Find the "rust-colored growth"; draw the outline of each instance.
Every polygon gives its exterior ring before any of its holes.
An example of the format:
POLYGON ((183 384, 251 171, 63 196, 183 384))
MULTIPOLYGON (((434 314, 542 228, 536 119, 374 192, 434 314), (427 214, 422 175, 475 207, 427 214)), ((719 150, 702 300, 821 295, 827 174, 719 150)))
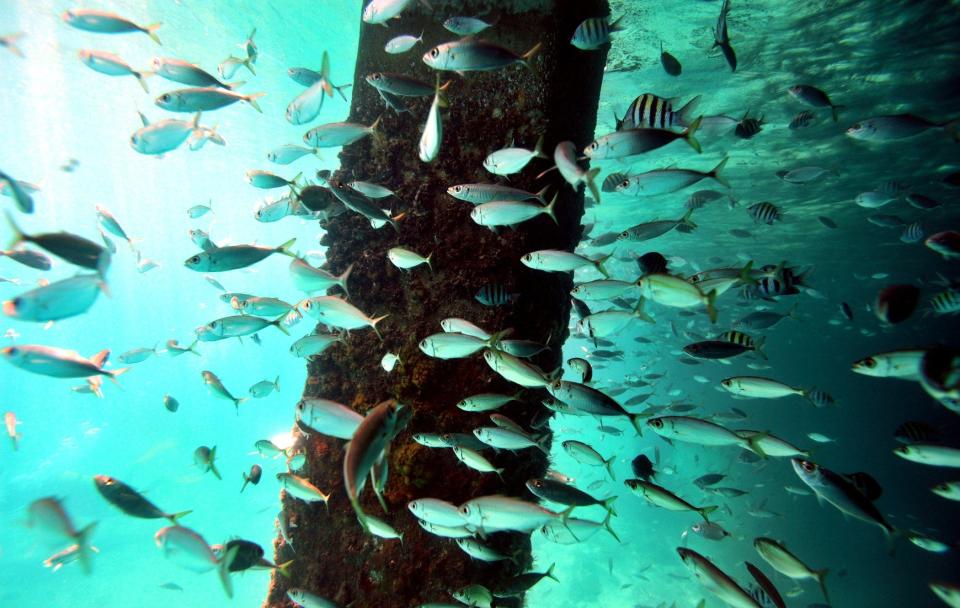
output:
MULTIPOLYGON (((554 171, 538 183, 533 176, 552 165, 552 150, 559 141, 572 140, 580 150, 592 140, 606 50, 583 53, 568 43, 581 20, 607 14, 606 0, 517 0, 507 2, 432 0, 433 12, 414 3, 402 14, 402 28, 362 25, 350 120, 370 125, 379 115, 382 138, 368 138, 342 150, 339 180, 374 180, 396 191, 392 212, 406 212, 398 234, 389 227, 374 231, 367 220, 352 212, 332 219, 325 240, 330 271, 338 273, 354 262, 350 285, 351 301, 370 316, 391 315, 379 324, 383 342, 370 330, 360 330, 310 363, 305 396, 320 396, 348 404, 361 413, 390 397, 415 410, 410 426, 393 442, 386 499, 391 512, 384 514, 369 487, 362 497, 363 510, 386 521, 403 534, 403 542, 374 538, 362 530, 346 497, 342 482, 343 440, 311 436, 304 473, 321 489, 332 493, 328 509, 284 496, 284 510, 298 525, 291 532, 296 553, 290 579, 274 576, 265 607, 291 607, 285 591, 296 586, 354 608, 407 606, 450 600, 449 591, 475 582, 494 589, 521 570, 509 561, 488 564, 472 560, 451 541, 426 534, 405 505, 412 498, 435 497, 459 504, 475 496, 500 493, 533 499, 523 487, 527 479, 544 474, 546 459, 538 449, 486 454, 504 471, 504 480, 465 468, 449 450, 428 449, 412 441, 415 433, 467 432, 490 423, 487 415, 463 412, 454 406, 461 398, 481 392, 515 393, 517 388, 492 372, 479 354, 467 359, 445 361, 426 357, 418 348, 419 340, 441 330, 439 322, 446 317, 463 317, 492 332, 513 327, 513 337, 548 342, 553 348, 533 360, 547 372, 559 367, 569 317, 571 276, 530 270, 519 262, 522 255, 538 249, 573 249, 579 240, 583 201, 554 171), (448 90, 450 107, 443 112, 443 142, 439 158, 429 165, 418 160, 417 146, 431 99, 404 99, 412 112, 396 115, 363 79, 371 71, 399 72, 433 82, 436 74, 420 58, 433 45, 457 39, 440 25, 452 15, 474 15, 498 22, 479 36, 521 53, 542 42, 531 71, 519 66, 491 72, 442 73, 440 78, 453 80, 448 90), (497 180, 481 166, 486 154, 511 144, 531 148, 542 134, 550 161, 536 160, 508 184, 535 192, 549 182, 556 193, 559 227, 544 216, 497 234, 475 224, 468 216, 473 206, 445 194, 450 185, 497 180), (433 258, 434 273, 423 267, 403 273, 385 259, 388 248, 400 245, 433 258), (496 308, 485 307, 473 297, 488 282, 522 294, 516 303, 496 308), (391 37, 424 29, 424 45, 404 55, 387 55, 382 48, 391 37), (378 363, 388 350, 402 358, 393 373, 385 373, 378 363)), ((516 557, 520 568, 530 565, 530 539, 520 534, 495 534, 486 542, 516 557)), ((520 402, 505 406, 502 412, 525 426, 539 412, 545 391, 527 390, 520 402)), ((290 558, 279 537, 276 550, 290 558)))

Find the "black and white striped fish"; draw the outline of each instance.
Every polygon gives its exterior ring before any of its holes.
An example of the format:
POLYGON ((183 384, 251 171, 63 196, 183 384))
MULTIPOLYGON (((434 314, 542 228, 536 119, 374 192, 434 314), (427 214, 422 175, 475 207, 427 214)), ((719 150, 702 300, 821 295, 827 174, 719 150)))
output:
POLYGON ((928 423, 921 421, 907 421, 898 426, 894 433, 894 438, 901 443, 908 444, 919 442, 922 443, 935 443, 939 441, 940 437, 940 432, 933 426, 928 423))
POLYGON ((833 397, 828 393, 820 389, 813 388, 805 392, 805 397, 814 405, 819 408, 828 407, 834 405, 835 401, 833 397))
POLYGON ((694 97, 675 113, 673 107, 673 100, 660 97, 652 93, 644 93, 634 99, 628 108, 622 120, 617 119, 616 131, 637 128, 657 128, 662 129, 686 127, 692 122, 694 113, 700 101, 701 96, 694 97))
POLYGON ((960 288, 950 288, 936 294, 931 298, 930 303, 931 309, 938 314, 951 314, 960 312, 960 288))
POLYGON ((892 197, 898 196, 902 191, 906 189, 906 184, 893 180, 886 180, 875 187, 873 190, 892 197))
POLYGON ((906 226, 901 234, 900 239, 902 242, 911 244, 913 243, 917 243, 923 240, 925 236, 925 232, 920 222, 915 222, 906 226))
POLYGON ((749 335, 737 330, 729 330, 717 336, 717 340, 725 341, 740 345, 748 349, 756 349, 762 346, 763 342, 763 338, 756 340, 749 335))
POLYGON ((762 202, 749 206, 747 209, 748 214, 754 219, 755 223, 763 223, 768 225, 772 224, 776 221, 782 220, 783 212, 776 206, 768 202, 762 202))
POLYGON ((809 110, 804 110, 795 115, 788 126, 792 130, 808 127, 816 117, 815 113, 809 110))
POLYGON ((759 118, 750 118, 747 113, 738 123, 734 131, 735 135, 743 139, 750 139, 761 131, 764 123, 763 116, 759 118))
POLYGON ((519 293, 510 293, 503 285, 497 284, 487 284, 480 288, 474 298, 483 305, 491 307, 501 306, 510 303, 515 302, 519 297, 519 293))
POLYGON ((611 23, 608 16, 598 18, 590 18, 583 21, 576 29, 571 40, 571 44, 581 50, 594 50, 610 42, 610 35, 614 32, 620 31, 624 28, 620 26, 623 16, 611 23))
POLYGON ((601 187, 602 192, 615 192, 618 185, 628 178, 628 174, 616 172, 608 175, 604 180, 601 187))

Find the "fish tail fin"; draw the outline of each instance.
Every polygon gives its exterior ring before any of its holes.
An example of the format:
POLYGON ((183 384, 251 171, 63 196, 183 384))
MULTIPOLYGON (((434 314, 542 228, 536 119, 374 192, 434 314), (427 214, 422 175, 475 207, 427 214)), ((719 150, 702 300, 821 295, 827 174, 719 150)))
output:
POLYGON ((277 565, 277 570, 280 574, 286 578, 290 579, 290 568, 294 562, 294 560, 290 560, 282 564, 277 565))
POLYGON ((717 295, 716 289, 712 289, 706 296, 707 300, 706 305, 706 310, 712 324, 715 324, 717 319, 717 312, 715 308, 715 302, 717 295))
POLYGON ((814 571, 815 576, 817 581, 820 586, 825 602, 830 606, 830 600, 825 581, 827 575, 830 569, 825 568, 823 569, 814 571))
POLYGON ((698 154, 702 152, 701 146, 698 140, 693 136, 699 128, 702 120, 702 116, 700 116, 689 126, 683 134, 683 138, 698 154))
POLYGON ((555 214, 555 205, 559 194, 559 190, 554 196, 550 203, 545 207, 545 213, 553 220, 555 224, 559 226, 558 220, 555 214))
POLYGON ((170 514, 166 517, 175 525, 179 525, 179 519, 192 513, 192 510, 186 510, 179 512, 170 514))
POLYGON ((14 232, 14 237, 10 242, 8 246, 11 249, 23 242, 26 238, 26 236, 20 229, 14 221, 12 216, 8 210, 5 214, 9 227, 14 232))
POLYGON ((249 476, 245 473, 243 473, 242 476, 244 482, 241 488, 240 493, 244 493, 243 492, 247 486, 250 480, 249 476))
POLYGON ((354 263, 351 263, 343 273, 338 277, 336 277, 336 283, 344 292, 349 300, 349 291, 347 285, 348 280, 350 276, 355 265, 354 263))
POLYGON ((591 194, 599 205, 601 199, 600 196, 600 191, 596 184, 595 179, 601 169, 599 166, 588 170, 584 177, 584 181, 591 194))
MULTIPOLYGON (((903 531, 888 525, 883 527, 885 534, 885 539, 887 548, 887 552, 891 557, 895 554, 898 542, 903 535, 903 531)), ((824 595, 826 598, 826 591, 824 587, 824 595)), ((824 570, 824 577, 826 573, 824 570)))
POLYGON ((249 57, 248 58, 242 61, 242 66, 243 65, 250 71, 252 75, 256 76, 256 72, 253 66, 253 63, 249 57))
POLYGON ((225 87, 226 88, 234 91, 242 86, 246 84, 246 81, 238 81, 230 83, 224 83, 225 87))
POLYGON ((136 77, 139 83, 145 92, 149 94, 149 90, 146 78, 154 74, 150 71, 139 71, 131 70, 132 74, 136 77))
POLYGON ((285 335, 290 336, 289 331, 283 323, 287 316, 287 313, 284 313, 269 323, 274 326, 279 330, 282 331, 285 335))
POLYGON ((698 228, 697 224, 692 221, 691 218, 694 210, 690 208, 684 215, 681 219, 679 223, 686 226, 692 230, 698 228))
POLYGON ((697 510, 704 519, 705 521, 709 523, 709 519, 708 516, 719 508, 717 505, 712 505, 710 506, 706 506, 701 508, 697 510))
POLYGON ((187 351, 192 353, 196 355, 197 356, 201 356, 201 354, 195 348, 200 340, 196 339, 188 346, 187 351))
POLYGON ((616 481, 615 473, 613 469, 613 465, 616 457, 615 455, 607 459, 603 460, 604 465, 608 473, 613 481, 616 481))
POLYGON ((549 577, 555 581, 559 582, 559 579, 554 575, 554 571, 556 564, 557 563, 553 563, 548 569, 545 574, 545 577, 549 577))
POLYGON ((260 92, 258 93, 253 93, 249 95, 243 97, 243 100, 252 106, 258 112, 262 113, 262 110, 259 104, 256 100, 261 97, 265 96, 268 93, 264 92, 260 92))
POLYGON ((539 53, 543 46, 542 42, 538 42, 535 46, 525 53, 521 57, 523 65, 528 69, 533 70, 533 66, 531 62, 532 58, 538 53, 539 53))
POLYGON ((753 350, 764 360, 768 360, 767 356, 764 349, 766 340, 766 336, 760 336, 754 339, 754 346, 753 350))
POLYGON ((78 559, 85 574, 90 574, 92 570, 92 558, 93 548, 90 543, 90 539, 96 527, 98 522, 92 522, 79 531, 75 539, 78 546, 78 559))
POLYGON ((620 497, 616 496, 611 496, 603 500, 602 506, 606 509, 608 513, 614 516, 618 515, 616 511, 613 507, 613 503, 620 497))
POLYGON ((644 310, 646 299, 642 296, 638 298, 638 302, 633 314, 636 317, 646 322, 654 324, 655 320, 647 314, 644 310))
POLYGON ((549 158, 543 151, 544 138, 542 134, 539 136, 533 151, 535 157, 542 158, 549 158))
POLYGON ((752 451, 764 459, 768 459, 769 457, 759 444, 760 440, 769 436, 769 432, 762 432, 754 435, 747 439, 746 442, 745 449, 752 451))
POLYGON ((727 188, 731 188, 730 183, 721 175, 721 171, 723 170, 729 159, 729 157, 725 157, 708 175, 723 186, 727 188))
POLYGON ((603 525, 604 529, 612 536, 616 539, 618 543, 622 543, 622 541, 612 527, 610 523, 613 513, 608 511, 606 517, 604 518, 603 525))
MULTIPOLYGON (((609 30, 612 34, 612 32, 622 31, 625 27, 620 24, 624 19, 626 15, 622 15, 614 21, 609 24, 609 30)), ((662 43, 661 46, 662 49, 662 43)))
POLYGON ((703 96, 697 95, 685 104, 676 114, 677 119, 680 125, 686 126, 689 125, 698 106, 703 96))
POLYGON ((739 280, 744 283, 752 285, 755 285, 757 282, 752 275, 753 260, 749 260, 739 272, 739 280))
POLYGON ((220 560, 218 566, 218 573, 221 583, 228 598, 233 599, 233 590, 229 567, 234 560, 239 549, 239 547, 232 547, 220 560))
POLYGON ((425 262, 432 273, 434 270, 432 266, 432 258, 435 252, 436 251, 433 251, 425 258, 425 262))
POLYGON ((321 68, 320 72, 321 78, 326 81, 329 81, 330 71, 330 63, 328 51, 324 50, 322 57, 321 68))
POLYGON ((274 388, 278 393, 280 390, 280 382, 279 384, 280 377, 281 376, 277 375, 273 384, 274 384, 274 388))
POLYGON ((406 212, 401 212, 395 216, 391 217, 388 221, 393 229, 399 234, 399 224, 398 222, 406 217, 406 212))
POLYGON ((156 31, 162 26, 162 22, 159 22, 148 25, 144 28, 144 32, 148 34, 157 44, 162 46, 162 43, 156 31))
POLYGON ((297 257, 295 253, 290 250, 296 242, 296 237, 295 237, 285 242, 276 248, 276 252, 285 255, 292 257, 297 257))
POLYGON ((548 191, 549 191, 550 185, 548 184, 535 194, 534 197, 542 203, 540 204, 545 204, 545 197, 548 191))
POLYGON ((215 476, 218 480, 222 480, 221 475, 216 467, 215 461, 217 448, 215 445, 210 452, 210 461, 209 466, 210 470, 215 476))
POLYGON ((372 318, 371 325, 379 339, 383 339, 377 326, 379 322, 390 316, 389 313, 373 319, 372 318))
POLYGON ((598 272, 600 272, 605 278, 609 278, 609 274, 604 265, 607 260, 612 256, 612 253, 604 256, 598 259, 593 261, 593 263, 598 272))

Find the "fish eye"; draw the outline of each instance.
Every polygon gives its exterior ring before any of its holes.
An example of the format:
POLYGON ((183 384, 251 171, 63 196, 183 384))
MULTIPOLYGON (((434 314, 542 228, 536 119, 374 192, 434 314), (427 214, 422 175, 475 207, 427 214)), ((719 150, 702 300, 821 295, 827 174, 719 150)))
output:
POLYGON ((462 185, 458 185, 453 188, 454 192, 460 193, 464 191, 464 187, 462 185))
POLYGON ((470 510, 469 506, 464 506, 460 508, 460 513, 464 515, 468 515, 470 511, 470 510))
POLYGON ((18 355, 19 351, 17 347, 9 347, 7 350, 7 354, 10 356, 14 357, 18 355))
POLYGON ((863 126, 859 123, 855 123, 851 126, 851 130, 860 130, 862 127, 863 126))
POLYGON ((430 52, 430 56, 435 59, 439 56, 439 49, 435 47, 430 52))
POLYGON ((800 464, 804 471, 810 473, 814 472, 816 468, 815 464, 809 461, 803 460, 800 464))
POLYGON ((623 180, 619 185, 619 187, 624 188, 630 187, 629 186, 630 182, 628 181, 630 180, 623 180))
POLYGON ((527 254, 523 256, 524 261, 525 260, 528 261, 532 260, 532 254, 527 254))
POLYGON ((15 309, 19 309, 23 301, 21 297, 16 297, 11 301, 12 305, 15 309))
POLYGON ((599 144, 595 141, 596 142, 592 142, 589 147, 591 150, 595 150, 599 148, 599 144))
POLYGON ((188 262, 188 263, 193 264, 197 264, 201 261, 200 260, 199 256, 193 256, 188 262))
POLYGON ((161 102, 162 101, 165 102, 169 102, 171 99, 171 95, 169 94, 165 94, 160 97, 161 102))
POLYGON ((655 428, 661 428, 663 425, 663 421, 659 419, 653 419, 649 421, 649 424, 655 428))

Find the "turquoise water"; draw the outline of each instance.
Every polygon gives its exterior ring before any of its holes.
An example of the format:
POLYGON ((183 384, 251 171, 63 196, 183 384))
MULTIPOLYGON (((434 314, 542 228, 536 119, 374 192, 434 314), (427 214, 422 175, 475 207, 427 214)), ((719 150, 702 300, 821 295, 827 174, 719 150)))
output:
MULTIPOLYGON (((893 429, 906 420, 925 420, 956 436, 955 417, 913 384, 851 374, 850 362, 875 352, 942 341, 956 345, 957 317, 920 315, 890 329, 867 310, 880 287, 908 282, 923 287, 925 308, 938 273, 956 280, 956 267, 922 245, 900 242, 900 230, 870 225, 866 216, 882 212, 921 222, 928 233, 957 227, 956 194, 939 181, 957 166, 957 148, 942 131, 877 145, 844 138, 844 128, 868 116, 909 112, 940 122, 957 117, 957 3, 814 2, 787 9, 774 2, 735 2, 729 29, 741 63, 734 74, 710 47, 719 2, 664 1, 613 5, 614 15, 627 11, 626 28, 613 42, 598 115, 598 135, 609 132, 635 96, 650 91, 665 97, 702 95, 701 113, 764 116, 765 129, 752 140, 704 135, 701 157, 678 143, 652 156, 603 162, 600 176, 676 166, 709 170, 725 157, 736 208, 717 200, 694 214, 698 229, 634 246, 583 247, 587 254, 612 253, 611 275, 630 280, 638 274, 632 255, 656 250, 671 258, 673 273, 746 263, 812 266, 811 291, 776 302, 740 302, 735 292, 720 299, 720 329, 753 309, 796 310, 796 317, 765 333, 770 369, 756 372, 745 365, 760 359, 683 365, 684 331, 713 336, 704 314, 690 317, 650 304, 658 324, 635 323, 614 339, 623 359, 595 363, 595 387, 615 390, 626 376, 664 375, 617 397, 653 392, 648 404, 697 403, 703 416, 741 408, 750 416, 745 428, 767 429, 813 452, 813 459, 838 472, 870 471, 885 489, 878 503, 893 525, 953 542, 960 536, 956 506, 930 493, 929 486, 950 478, 949 470, 912 464, 893 455, 893 429), (816 409, 798 396, 776 401, 734 399, 716 386, 722 378, 755 373, 831 393, 839 407, 816 409), (844 107, 835 126, 820 108, 814 126, 794 132, 785 126, 804 106, 786 94, 787 86, 814 83, 844 107), (893 179, 946 204, 924 213, 899 200, 877 211, 857 207, 852 198, 893 179), (774 173, 812 164, 834 171, 816 183, 796 186, 778 179, 774 173), (785 209, 785 220, 772 226, 754 224, 744 208, 768 200, 785 209), (660 41, 683 63, 683 76, 670 78, 657 61, 660 41), (823 433, 837 442, 817 445, 806 434, 823 433), (851 304, 854 322, 842 319, 839 302, 851 304), (823 215, 836 222, 834 230, 817 221, 823 215)), ((357 2, 312 2, 103 2, 96 5, 143 23, 161 22, 162 49, 142 35, 100 36, 65 26, 59 16, 74 3, 1 0, 0 35, 23 30, 22 59, 0 47, 1 170, 38 186, 36 214, 15 216, 27 233, 62 229, 97 239, 95 205, 106 206, 158 267, 141 275, 129 247, 121 241, 109 275, 110 293, 84 315, 45 326, 5 318, 2 327, 18 334, 2 344, 46 344, 92 353, 190 342, 194 328, 230 312, 201 274, 183 268, 183 260, 196 251, 186 230, 201 227, 217 242, 277 245, 295 236, 297 252, 322 254, 314 225, 295 218, 261 224, 253 217, 254 204, 273 193, 249 187, 243 175, 250 168, 272 169, 285 176, 337 168, 335 151, 281 168, 265 162, 265 151, 300 139, 305 127, 287 124, 283 109, 302 89, 285 75, 291 65, 319 69, 321 53, 330 51, 333 83, 351 82, 359 30, 357 2), (179 86, 152 76, 148 96, 131 77, 108 78, 82 65, 75 55, 82 47, 107 50, 142 68, 157 54, 188 59, 212 72, 255 28, 260 54, 255 78, 241 68, 232 80, 249 80, 243 92, 265 91, 262 116, 243 103, 206 114, 202 124, 217 125, 228 145, 176 150, 159 159, 137 154, 127 141, 140 124, 137 109, 156 121, 169 115, 153 105, 154 96, 179 86), (189 220, 186 209, 210 201, 215 213, 189 220), (73 157, 80 163, 72 173, 58 168, 73 157)), ((103 388, 104 399, 69 391, 82 381, 56 380, 1 366, 0 410, 16 412, 22 437, 18 452, 0 446, 0 606, 228 606, 215 575, 191 573, 164 559, 151 539, 159 522, 129 518, 100 498, 90 480, 94 474, 109 474, 133 485, 164 510, 195 510, 184 522, 213 544, 238 536, 272 546, 282 463, 252 454, 254 441, 287 435, 306 375, 304 362, 288 353, 289 338, 268 327, 259 346, 250 340, 200 344, 201 357, 155 355, 103 388), (59 496, 78 527, 97 520, 95 576, 85 577, 73 563, 52 574, 41 562, 65 545, 48 543, 24 525, 31 500, 59 496), (236 395, 260 380, 280 377, 281 392, 234 407, 208 394, 200 371, 213 370, 236 395), (199 445, 215 446, 223 482, 195 468, 192 453, 199 445), (241 474, 256 462, 264 467, 263 481, 240 495, 241 474), (163 409, 164 393, 181 402, 176 414, 163 409), (184 591, 161 588, 172 581, 184 591)), ((957 557, 926 552, 904 541, 890 558, 879 530, 783 489, 804 487, 783 458, 746 466, 736 462, 739 450, 665 444, 649 432, 638 440, 626 422, 604 422, 624 431, 619 437, 601 433, 591 418, 557 416, 551 465, 597 496, 619 494, 613 525, 623 543, 601 532, 585 543, 560 547, 533 535, 537 569, 556 563, 557 582, 545 580, 528 595, 529 606, 666 606, 723 605, 693 580, 674 552, 696 515, 657 510, 597 469, 577 465, 558 445, 576 438, 615 458, 617 481, 631 477, 630 462, 639 453, 660 456, 658 481, 695 504, 724 504, 715 519, 734 535, 719 543, 690 536, 686 542, 746 585, 745 559, 763 566, 750 543, 758 535, 777 537, 813 568, 829 568, 828 586, 835 606, 940 606, 926 586, 931 579, 957 580, 957 557), (699 491, 691 480, 714 471, 748 495, 726 499, 699 491), (763 508, 778 515, 760 519, 747 513, 763 508)), ((717 186, 704 184, 673 194, 642 199, 611 193, 585 215, 594 236, 657 218, 677 218, 690 191, 717 186)), ((250 269, 217 275, 226 289, 298 300, 300 292, 274 276, 285 274, 287 261, 276 256, 250 269)), ((267 591, 267 572, 233 576, 237 606, 258 606, 267 591)), ((21 279, 22 286, 0 283, 3 300, 35 284, 41 273, 0 258, 0 277, 21 279)), ((803 589, 786 603, 799 608, 823 601, 814 581, 792 582, 764 567, 782 591, 803 589)), ((350 105, 334 96, 313 124, 343 120, 350 105)), ((564 360, 593 350, 590 341, 572 337, 564 347, 564 360)), ((52 281, 75 273, 65 262, 42 276, 52 281)), ((298 337, 310 328, 309 319, 291 330, 298 337)), ((597 278, 587 270, 576 281, 597 278)))

